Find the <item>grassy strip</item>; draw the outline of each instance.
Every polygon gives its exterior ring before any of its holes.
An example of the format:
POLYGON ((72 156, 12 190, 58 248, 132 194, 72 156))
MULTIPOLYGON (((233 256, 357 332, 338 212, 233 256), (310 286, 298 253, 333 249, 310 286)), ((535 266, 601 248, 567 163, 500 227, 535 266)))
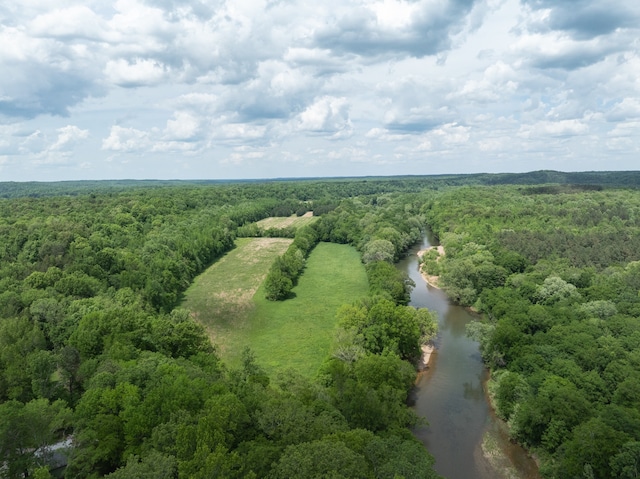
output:
POLYGON ((183 306, 189 308, 197 319, 206 325, 224 360, 233 367, 240 364, 242 350, 247 346, 255 353, 258 363, 270 372, 291 368, 307 376, 313 376, 328 353, 335 329, 335 314, 338 307, 368 294, 367 278, 357 251, 350 246, 325 243, 320 243, 309 256, 306 269, 293 291, 295 297, 279 303, 265 300, 263 286, 259 287, 252 300, 247 298, 252 288, 242 289, 242 277, 247 285, 254 285, 257 277, 262 281, 274 256, 259 267, 248 266, 242 254, 250 254, 251 248, 244 247, 262 239, 240 239, 238 247, 196 280, 188 292, 183 306), (242 297, 242 301, 238 302, 233 300, 242 297))
POLYGON ((212 341, 218 348, 221 355, 225 357, 229 344, 233 345, 233 338, 241 331, 247 328, 247 318, 254 307, 253 296, 266 276, 275 258, 286 251, 292 240, 281 238, 238 238, 236 242, 236 248, 228 253, 199 276, 194 281, 185 293, 185 298, 181 306, 191 311, 194 318, 206 327, 212 341))
POLYGON ((289 217, 271 217, 261 220, 256 223, 259 227, 265 230, 270 228, 281 229, 288 227, 292 227, 299 228, 317 221, 318 217, 313 216, 308 213, 303 216, 299 216, 293 215, 289 217))
POLYGON ((303 374, 309 376, 314 374, 328 353, 335 331, 335 312, 340 305, 351 302, 368 294, 368 284, 366 274, 357 251, 350 246, 327 243, 320 243, 312 252, 307 261, 307 266, 297 285, 293 290, 295 297, 285 301, 273 302, 265 300, 262 286, 254 297, 256 307, 251 313, 251 328, 247 330, 248 334, 241 339, 242 347, 237 349, 231 358, 232 364, 239 362, 239 354, 244 346, 248 344, 255 353, 259 363, 269 371, 280 370, 290 367, 303 374))

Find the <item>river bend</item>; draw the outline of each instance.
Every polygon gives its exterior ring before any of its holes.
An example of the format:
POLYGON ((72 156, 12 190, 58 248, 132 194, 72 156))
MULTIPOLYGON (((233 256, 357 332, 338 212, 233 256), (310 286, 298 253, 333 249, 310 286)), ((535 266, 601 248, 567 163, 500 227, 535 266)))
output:
POLYGON ((429 425, 417 428, 414 433, 436 459, 435 470, 447 479, 489 479, 517 477, 521 479, 539 479, 536 466, 523 449, 511 443, 502 423, 494 415, 488 403, 484 389, 488 374, 479 352, 478 344, 465 335, 465 325, 474 319, 470 312, 464 308, 451 304, 444 292, 427 284, 419 273, 417 251, 436 243, 427 235, 421 244, 414 247, 406 258, 398 264, 398 268, 407 273, 416 284, 411 296, 410 306, 425 307, 438 313, 439 331, 428 368, 417 377, 413 408, 421 416, 427 418, 429 425), (483 452, 482 447, 483 437, 494 445, 502 453, 490 461, 483 452))

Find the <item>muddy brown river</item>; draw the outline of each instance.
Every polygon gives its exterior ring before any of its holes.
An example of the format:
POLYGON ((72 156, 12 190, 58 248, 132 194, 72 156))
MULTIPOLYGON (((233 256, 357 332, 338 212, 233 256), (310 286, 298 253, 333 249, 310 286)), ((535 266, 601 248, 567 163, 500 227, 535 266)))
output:
POLYGON ((444 292, 427 284, 418 271, 417 251, 432 245, 433 240, 428 234, 421 244, 414 247, 406 258, 398 264, 398 268, 407 273, 416 284, 411 296, 411 306, 425 307, 439 314, 439 331, 428 369, 418 375, 413 402, 414 410, 428 421, 429 425, 417 428, 414 433, 436 459, 435 470, 447 479, 493 479, 506 478, 539 479, 536 464, 521 447, 510 442, 503 424, 494 415, 488 403, 484 388, 489 373, 482 362, 477 343, 465 335, 465 325, 475 319, 468 310, 450 303, 444 292), (493 460, 488 460, 482 448, 483 438, 498 453, 493 460))

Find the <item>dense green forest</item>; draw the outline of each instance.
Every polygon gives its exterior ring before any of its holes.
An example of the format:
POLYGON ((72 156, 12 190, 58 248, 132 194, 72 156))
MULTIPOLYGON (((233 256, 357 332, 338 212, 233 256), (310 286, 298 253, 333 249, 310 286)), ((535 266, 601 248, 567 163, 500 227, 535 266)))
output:
POLYGON ((433 334, 433 317, 406 305, 411 285, 390 263, 419 238, 424 222, 417 212, 421 204, 398 201, 394 193, 404 182, 389 181, 242 183, 205 185, 120 185, 87 193, 66 194, 63 184, 38 197, 27 184, 23 195, 0 201, 0 477, 50 477, 54 445, 64 438, 72 439, 65 478, 103 477, 277 477, 437 478, 431 467, 433 460, 406 428, 419 421, 405 403, 413 381, 419 345, 433 334), (347 243, 364 252, 372 291, 367 301, 345 306, 340 318, 340 339, 313 382, 290 370, 269 378, 248 350, 239 369, 231 369, 221 362, 200 325, 178 307, 182 294, 194 277, 233 246, 239 231, 261 233, 249 225, 271 215, 288 216, 302 210, 321 215, 318 221, 295 232, 291 251, 274 263, 292 284, 301 273, 307 253, 320 241, 347 243), (379 257, 376 244, 386 252, 379 257))
POLYGON ((470 324, 469 333, 480 341, 483 357, 492 370, 491 391, 498 414, 508 422, 512 436, 541 456, 543 476, 558 478, 636 478, 640 463, 640 194, 635 190, 547 185, 543 186, 473 187, 450 190, 425 203, 424 214, 447 252, 439 261, 429 257, 423 266, 433 274, 440 274, 441 284, 452 299, 483 312, 484 321, 470 324))
POLYGON ((541 170, 527 173, 478 174, 451 174, 415 176, 287 179, 257 180, 117 180, 42 182, 0 182, 0 198, 33 197, 86 194, 121 191, 132 188, 156 188, 168 186, 243 185, 273 183, 277 189, 288 183, 300 193, 297 184, 302 183, 311 188, 312 196, 316 196, 320 191, 327 196, 339 198, 349 195, 383 193, 391 191, 417 192, 427 188, 437 189, 453 186, 486 185, 582 185, 591 188, 600 189, 606 186, 631 187, 636 188, 640 186, 640 171, 620 171, 564 172, 549 170, 541 170))
POLYGON ((479 340, 485 361, 492 371, 491 392, 498 414, 508 422, 514 438, 540 455, 545 478, 636 478, 640 461, 640 246, 640 174, 535 172, 521 175, 472 175, 251 182, 0 183, 0 302, 0 477, 50 477, 52 445, 67 437, 73 441, 64 477, 161 478, 189 477, 348 478, 436 478, 431 457, 407 429, 419 420, 405 404, 414 380, 420 345, 435 333, 431 314, 407 306, 412 283, 393 266, 430 226, 445 248, 447 256, 426 265, 441 281, 450 298, 483 312, 484 320, 472 324, 469 333, 479 340), (291 248, 275 262, 264 287, 273 300, 285 300, 304 268, 306 257, 318 242, 350 244, 360 252, 369 278, 369 298, 340 308, 335 345, 313 381, 287 370, 270 378, 247 349, 240 369, 223 364, 201 327, 178 304, 192 279, 233 247, 236 237, 278 233, 261 231, 254 223, 269 216, 287 216, 306 211, 321 216, 316 223, 283 233, 294 239, 291 248))

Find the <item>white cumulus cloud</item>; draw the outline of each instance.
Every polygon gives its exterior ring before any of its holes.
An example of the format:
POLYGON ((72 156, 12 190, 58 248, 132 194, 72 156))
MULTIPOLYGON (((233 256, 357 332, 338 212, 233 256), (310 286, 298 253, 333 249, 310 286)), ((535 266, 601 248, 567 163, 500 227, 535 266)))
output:
POLYGON ((126 128, 116 125, 111 127, 109 136, 102 141, 102 149, 118 152, 138 152, 147 149, 150 145, 149 133, 133 128, 126 128))
POLYGON ((319 3, 269 0, 117 0, 113 2, 66 0, 62 2, 28 0, 0 5, 0 150, 3 178, 40 180, 127 177, 248 177, 445 173, 524 170, 551 167, 567 170, 637 168, 640 79, 640 3, 636 0, 533 0, 328 0, 319 3))

